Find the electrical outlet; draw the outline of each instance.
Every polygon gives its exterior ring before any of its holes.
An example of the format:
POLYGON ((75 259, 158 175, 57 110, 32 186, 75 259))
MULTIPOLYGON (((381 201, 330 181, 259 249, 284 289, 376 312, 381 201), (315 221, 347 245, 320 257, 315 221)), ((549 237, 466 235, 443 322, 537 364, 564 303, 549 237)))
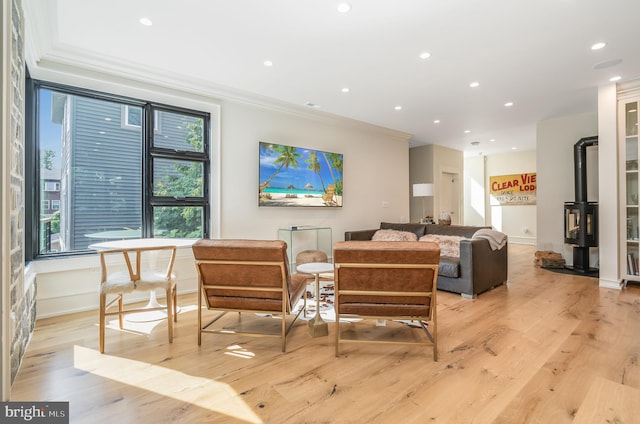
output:
POLYGON ((384 208, 388 208, 390 205, 391 204, 387 201, 382 201, 381 203, 381 207, 384 208))

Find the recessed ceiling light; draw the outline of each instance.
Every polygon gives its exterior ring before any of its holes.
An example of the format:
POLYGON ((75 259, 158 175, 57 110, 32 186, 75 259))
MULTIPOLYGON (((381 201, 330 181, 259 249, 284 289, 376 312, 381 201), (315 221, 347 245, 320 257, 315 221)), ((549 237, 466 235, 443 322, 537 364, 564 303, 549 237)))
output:
POLYGON ((152 26, 153 24, 153 23, 149 18, 143 17, 139 19, 139 21, 142 25, 147 26, 152 26))
POLYGON ((467 134, 471 132, 471 130, 464 130, 464 133, 467 134))
POLYGON ((347 87, 345 87, 340 90, 344 93, 347 93, 351 90, 347 87))
POLYGON ((435 124, 439 124, 441 121, 438 119, 437 119, 432 122, 435 124))
POLYGON ((517 147, 513 147, 510 149, 514 150, 517 150, 517 147))
POLYGON ((503 105, 506 107, 510 107, 513 106, 514 103, 512 102, 507 102, 503 105))
POLYGON ((493 139, 488 140, 491 142, 495 142, 497 140, 493 139))
POLYGON ((273 66, 273 62, 269 60, 267 60, 263 62, 264 66, 269 67, 273 66))
POLYGON ((603 42, 600 42, 593 44, 591 47, 592 50, 598 50, 604 48, 606 45, 607 44, 603 42))
POLYGON ((600 70, 598 69, 603 69, 615 66, 621 63, 622 59, 617 58, 619 59, 614 59, 602 62, 597 64, 593 66, 593 69, 600 70))
POLYGON ((432 55, 428 52, 424 51, 425 52, 420 53, 419 57, 424 60, 429 58, 432 55))
POLYGON ((400 111, 398 110, 402 110, 402 106, 398 105, 399 106, 395 106, 394 109, 400 111))
POLYGON ((346 2, 341 2, 337 7, 338 12, 343 13, 347 13, 351 10, 351 6, 350 4, 346 2))
POLYGON ((621 80, 621 76, 615 76, 609 79, 610 82, 615 82, 621 80))
POLYGON ((480 85, 479 82, 474 82, 476 81, 472 82, 468 85, 472 88, 475 88, 479 86, 480 85))

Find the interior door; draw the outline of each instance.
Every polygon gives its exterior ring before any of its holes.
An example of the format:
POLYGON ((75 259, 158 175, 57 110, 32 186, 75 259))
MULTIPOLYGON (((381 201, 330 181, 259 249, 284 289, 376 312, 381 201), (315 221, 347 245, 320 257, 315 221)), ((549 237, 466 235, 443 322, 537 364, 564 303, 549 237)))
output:
POLYGON ((439 200, 440 206, 440 210, 436 215, 436 219, 440 212, 447 212, 451 217, 451 225, 461 225, 460 209, 461 203, 460 195, 461 191, 460 184, 460 178, 458 173, 446 172, 442 171, 440 181, 439 200))

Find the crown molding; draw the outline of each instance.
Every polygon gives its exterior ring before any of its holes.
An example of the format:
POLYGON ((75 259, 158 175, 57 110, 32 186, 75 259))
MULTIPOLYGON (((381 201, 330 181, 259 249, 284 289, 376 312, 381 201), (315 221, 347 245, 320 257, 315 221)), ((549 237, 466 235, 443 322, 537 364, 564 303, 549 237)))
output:
POLYGON ((179 97, 186 97, 208 103, 216 103, 231 102, 260 108, 271 111, 288 114, 326 124, 378 134, 408 142, 412 138, 412 134, 329 113, 216 84, 209 81, 154 69, 136 63, 124 62, 112 57, 97 56, 91 53, 67 46, 57 42, 48 52, 38 57, 33 53, 28 61, 32 78, 58 82, 72 83, 76 85, 83 80, 91 86, 91 80, 154 92, 160 91, 179 97))

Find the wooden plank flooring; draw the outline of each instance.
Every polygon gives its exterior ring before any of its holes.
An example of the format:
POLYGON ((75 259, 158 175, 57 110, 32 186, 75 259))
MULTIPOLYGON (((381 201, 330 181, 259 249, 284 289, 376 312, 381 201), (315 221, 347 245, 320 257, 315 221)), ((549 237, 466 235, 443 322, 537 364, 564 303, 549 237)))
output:
MULTIPOLYGON (((430 348, 397 345, 348 344, 341 346, 341 357, 334 358, 334 325, 329 325, 329 337, 310 338, 304 322, 296 323, 288 340, 288 353, 281 353, 279 339, 204 334, 202 347, 197 347, 196 295, 179 297, 180 312, 173 345, 167 342, 165 321, 138 326, 131 331, 107 330, 105 355, 98 354, 98 311, 39 320, 13 388, 11 400, 70 401, 71 423, 394 423, 640 423, 640 287, 632 285, 620 291, 598 288, 597 279, 554 272, 533 267, 533 247, 510 245, 509 283, 470 300, 445 292, 438 292, 439 362, 433 362, 430 348)), ((394 322, 377 328, 374 322, 361 323, 371 332, 414 331, 394 322)), ((256 325, 273 325, 275 320, 258 317, 256 325)), ((222 318, 232 323, 236 316, 222 318)))

